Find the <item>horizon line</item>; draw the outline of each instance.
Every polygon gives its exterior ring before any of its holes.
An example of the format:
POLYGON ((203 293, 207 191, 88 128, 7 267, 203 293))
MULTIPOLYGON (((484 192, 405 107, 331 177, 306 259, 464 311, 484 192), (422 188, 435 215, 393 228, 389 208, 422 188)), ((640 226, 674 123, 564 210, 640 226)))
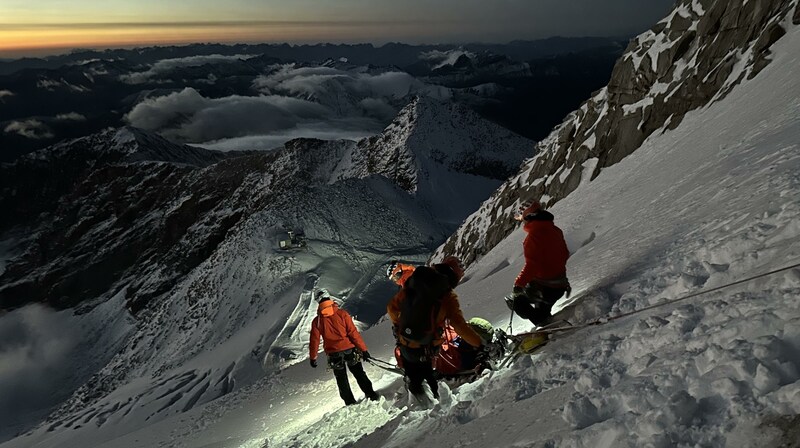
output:
POLYGON ((379 48, 389 44, 398 44, 412 46, 447 46, 470 45, 508 45, 518 42, 533 42, 551 39, 608 39, 612 40, 629 39, 634 35, 605 36, 595 35, 570 36, 566 35, 554 35, 540 38, 527 38, 498 41, 482 40, 461 40, 418 42, 412 42, 400 40, 379 40, 363 41, 351 40, 343 41, 321 40, 304 42, 300 41, 292 42, 287 40, 279 41, 270 41, 266 40, 249 42, 241 41, 201 41, 183 42, 179 41, 167 42, 144 42, 140 45, 134 44, 109 46, 101 45, 74 46, 70 45, 62 46, 46 46, 0 49, 0 60, 9 61, 27 58, 41 58, 63 56, 75 53, 88 52, 103 52, 140 50, 175 47, 180 48, 194 46, 221 46, 225 47, 246 46, 281 46, 286 45, 294 47, 324 45, 351 46, 360 45, 368 45, 379 48), (15 53, 27 53, 23 55, 11 56, 15 53))
POLYGON ((323 25, 328 26, 362 26, 385 25, 404 25, 437 24, 446 23, 451 24, 469 22, 465 20, 449 20, 335 20, 331 21, 315 20, 229 20, 207 21, 138 21, 90 22, 0 22, 0 26, 5 30, 16 29, 59 29, 82 28, 96 28, 100 29, 120 27, 193 27, 216 26, 252 26, 256 25, 315 26, 323 25))

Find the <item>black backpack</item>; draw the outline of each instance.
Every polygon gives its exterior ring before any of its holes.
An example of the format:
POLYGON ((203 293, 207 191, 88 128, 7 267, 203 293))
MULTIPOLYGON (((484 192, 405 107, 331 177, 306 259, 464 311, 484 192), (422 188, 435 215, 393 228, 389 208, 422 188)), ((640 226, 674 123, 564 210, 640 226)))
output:
POLYGON ((422 346, 429 346, 442 331, 436 320, 441 307, 443 297, 451 290, 448 278, 432 268, 426 266, 416 267, 413 274, 405 284, 405 299, 401 305, 400 316, 397 331, 405 340, 413 342, 422 346))

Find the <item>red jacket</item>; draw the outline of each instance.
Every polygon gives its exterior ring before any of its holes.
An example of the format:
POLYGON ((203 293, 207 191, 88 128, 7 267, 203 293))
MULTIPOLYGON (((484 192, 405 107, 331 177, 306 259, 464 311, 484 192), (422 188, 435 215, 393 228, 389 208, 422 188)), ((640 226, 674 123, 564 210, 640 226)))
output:
POLYGON ((524 228, 528 234, 523 242, 525 265, 515 280, 514 286, 525 287, 528 283, 533 282, 545 286, 558 287, 567 285, 566 272, 566 265, 569 253, 562 231, 553 224, 553 215, 545 211, 540 211, 535 219, 526 222, 524 228))
POLYGON ((323 348, 326 354, 347 350, 355 347, 362 351, 368 351, 366 346, 354 324, 351 316, 346 311, 339 309, 334 300, 325 300, 318 305, 318 315, 313 319, 309 344, 309 355, 312 360, 317 359, 320 337, 323 339, 323 348))

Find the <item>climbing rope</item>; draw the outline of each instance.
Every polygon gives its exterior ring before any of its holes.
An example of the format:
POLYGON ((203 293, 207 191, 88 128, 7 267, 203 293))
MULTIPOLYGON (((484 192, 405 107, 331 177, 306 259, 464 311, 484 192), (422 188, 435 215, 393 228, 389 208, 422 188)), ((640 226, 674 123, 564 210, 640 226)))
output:
POLYGON ((730 287, 735 286, 796 268, 800 267, 800 262, 793 265, 774 270, 720 286, 705 290, 698 291, 678 298, 662 302, 636 310, 610 317, 602 317, 584 324, 542 329, 536 332, 548 334, 584 328, 591 326, 603 325, 603 324, 654 309, 690 299, 699 296, 722 290, 730 287))
POLYGON ((709 289, 695 292, 675 299, 662 302, 636 310, 610 317, 602 317, 586 323, 577 325, 570 324, 566 326, 547 328, 543 328, 529 332, 532 334, 551 334, 580 329, 588 327, 602 325, 617 320, 657 308, 666 306, 692 298, 735 286, 796 268, 800 267, 800 262, 795 264, 753 276, 737 281, 709 289))
POLYGON ((365 361, 374 366, 387 371, 403 376, 405 376, 405 373, 403 369, 393 364, 380 360, 373 358, 371 358, 365 361))
MULTIPOLYGON (((582 324, 574 325, 566 321, 567 325, 546 327, 535 330, 531 332, 514 335, 509 332, 508 338, 512 343, 505 359, 501 360, 498 367, 502 368, 514 362, 523 353, 530 354, 546 344, 551 335, 592 326, 597 326, 657 308, 662 307, 703 295, 713 293, 721 290, 800 267, 800 262, 795 264, 730 283, 709 289, 695 292, 685 296, 655 304, 650 306, 611 317, 604 317, 582 324), (531 337, 544 337, 545 340, 535 344, 530 351, 521 351, 521 346, 526 339, 531 337)), ((511 329, 511 320, 508 327, 511 329)))

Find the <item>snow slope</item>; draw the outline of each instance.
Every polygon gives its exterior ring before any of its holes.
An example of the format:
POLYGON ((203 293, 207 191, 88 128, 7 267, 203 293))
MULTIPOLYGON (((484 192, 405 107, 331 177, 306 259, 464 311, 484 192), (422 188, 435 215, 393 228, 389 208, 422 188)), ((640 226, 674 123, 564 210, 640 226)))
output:
MULTIPOLYGON (((368 164, 381 161, 382 143, 296 139, 268 153, 226 154, 174 144, 144 131, 126 128, 67 142, 24 158, 24 164, 4 164, 1 203, 10 204, 18 213, 0 217, 0 277, 0 309, 12 311, 0 317, 0 350, 0 366, 12 366, 27 355, 23 368, 0 368, 1 441, 30 430, 20 443, 50 446, 91 446, 152 425, 175 414, 183 414, 276 374, 307 357, 308 327, 316 311, 310 291, 323 286, 339 296, 363 328, 377 323, 385 313, 384 299, 395 289, 383 271, 390 258, 421 263, 463 218, 500 183, 501 171, 488 178, 474 173, 472 169, 495 160, 509 172, 523 159, 519 148, 531 148, 533 143, 461 110, 436 103, 426 113, 400 117, 405 134, 386 132, 403 140, 420 191, 435 191, 437 201, 452 206, 436 209, 419 194, 409 193, 389 173, 368 164), (304 230, 307 248, 288 252, 277 249, 288 229, 304 230), (32 302, 42 301, 69 311, 40 319, 24 319, 32 302), (434 135, 439 122, 448 122, 448 138, 434 141, 442 147, 411 142, 421 134, 434 135), (59 339, 62 328, 74 329, 57 357, 49 356, 48 341, 59 339), (46 387, 16 388, 19 377, 53 377, 46 387), (67 378, 48 371, 61 364, 78 365, 67 378), (433 152, 448 155, 446 160, 434 158, 433 152), (362 157, 368 149, 379 157, 362 157), (509 140, 518 146, 504 148, 509 140)), ((417 100, 407 110, 417 110, 417 100)))
MULTIPOLYGON (((800 268, 795 269, 597 326, 578 330, 555 339, 538 353, 453 391, 443 390, 440 402, 430 411, 411 408, 393 398, 400 385, 395 376, 367 366, 385 400, 344 409, 336 396, 332 374, 300 363, 216 401, 135 432, 102 437, 107 447, 162 446, 212 447, 457 446, 603 447, 664 446, 797 446, 800 416, 800 268)), ((774 49, 774 60, 760 75, 736 88, 723 100, 687 114, 677 130, 654 133, 639 150, 559 202, 552 210, 568 238, 572 254, 568 268, 575 296, 558 307, 573 306, 576 324, 605 315, 615 315, 718 286, 800 262, 800 77, 800 28, 792 27, 774 49)), ((523 235, 519 228, 468 270, 466 279, 458 289, 465 314, 485 316, 499 326, 507 326, 508 313, 500 300, 522 265, 520 246, 523 235)), ((387 322, 380 323, 363 334, 372 354, 389 360, 392 343, 387 322)), ((58 445, 45 434, 7 442, 3 447, 58 445)), ((515 331, 527 328, 516 319, 515 331)))

